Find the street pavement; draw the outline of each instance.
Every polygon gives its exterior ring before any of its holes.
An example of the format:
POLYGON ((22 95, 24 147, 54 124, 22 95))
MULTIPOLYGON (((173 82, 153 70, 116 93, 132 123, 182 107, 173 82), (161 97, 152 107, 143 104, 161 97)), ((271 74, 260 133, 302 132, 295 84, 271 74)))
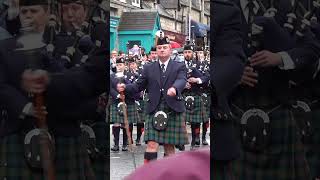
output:
MULTIPOLYGON (((121 151, 122 141, 122 131, 121 129, 120 140, 120 151, 118 152, 110 152, 110 180, 121 180, 126 176, 133 172, 135 169, 135 164, 137 168, 143 165, 144 157, 144 153, 146 146, 143 142, 141 146, 134 146, 134 153, 128 152, 130 151, 123 152, 121 151)), ((163 151, 163 146, 160 146, 160 149, 158 153, 158 159, 163 158, 164 150, 163 151)), ((189 138, 189 142, 191 142, 191 131, 190 126, 187 126, 189 138)), ((113 136, 114 135, 110 134, 110 147, 114 146, 113 145, 113 136)), ((134 126, 133 135, 133 139, 135 142, 136 136, 136 126, 134 126)), ((208 128, 207 136, 207 140, 210 145, 210 139, 209 134, 210 130, 208 128)), ((187 151, 191 150, 190 149, 190 144, 189 144, 185 146, 187 151)), ((202 144, 200 148, 207 148, 210 146, 204 146, 202 144)), ((176 148, 176 153, 180 153, 181 152, 177 149, 176 148)), ((111 129, 112 126, 110 126, 110 132, 112 132, 111 129)), ((143 134, 142 136, 142 141, 143 139, 143 134)))

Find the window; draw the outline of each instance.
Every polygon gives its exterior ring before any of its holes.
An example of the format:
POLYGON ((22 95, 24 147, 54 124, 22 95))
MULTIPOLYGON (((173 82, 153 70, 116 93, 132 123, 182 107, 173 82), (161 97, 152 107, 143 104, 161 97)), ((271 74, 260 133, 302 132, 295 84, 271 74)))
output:
POLYGON ((140 7, 140 0, 132 0, 132 5, 137 6, 135 7, 140 7))

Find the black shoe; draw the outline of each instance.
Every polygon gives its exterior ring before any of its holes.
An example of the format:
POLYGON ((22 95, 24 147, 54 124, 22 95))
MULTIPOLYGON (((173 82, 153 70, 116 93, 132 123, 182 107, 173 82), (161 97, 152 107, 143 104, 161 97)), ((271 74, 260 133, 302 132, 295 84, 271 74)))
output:
POLYGON ((119 151, 119 146, 115 145, 111 148, 111 151, 119 151))
POLYGON ((137 139, 136 142, 136 146, 141 146, 140 139, 137 139))
POLYGON ((185 151, 185 146, 183 145, 176 145, 175 147, 181 151, 185 151))
POLYGON ((200 147, 200 138, 196 138, 195 141, 195 145, 196 147, 200 147))
POLYGON ((208 145, 208 141, 207 143, 206 138, 202 138, 202 145, 208 145))
POLYGON ((122 151, 128 151, 128 146, 127 145, 123 145, 122 147, 122 151))

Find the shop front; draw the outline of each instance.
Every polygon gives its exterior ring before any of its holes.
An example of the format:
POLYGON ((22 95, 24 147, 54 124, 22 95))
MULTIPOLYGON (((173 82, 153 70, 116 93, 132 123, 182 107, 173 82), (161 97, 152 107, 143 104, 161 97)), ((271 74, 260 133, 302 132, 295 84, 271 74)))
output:
POLYGON ((110 19, 110 50, 116 49, 118 48, 117 45, 118 40, 117 39, 118 35, 117 30, 120 18, 118 17, 111 16, 110 19))
POLYGON ((126 52, 130 49, 135 45, 141 46, 145 48, 146 52, 149 52, 151 48, 154 44, 156 33, 161 28, 160 23, 160 19, 158 13, 155 11, 149 11, 140 10, 138 11, 132 11, 123 13, 119 23, 118 34, 119 50, 126 52))

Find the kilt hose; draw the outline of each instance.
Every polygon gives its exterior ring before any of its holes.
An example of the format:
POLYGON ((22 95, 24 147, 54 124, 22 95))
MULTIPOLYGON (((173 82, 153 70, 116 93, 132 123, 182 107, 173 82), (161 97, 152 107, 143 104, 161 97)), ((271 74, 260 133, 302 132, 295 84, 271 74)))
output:
MULTIPOLYGON (((266 148, 261 152, 251 152, 243 148, 241 149, 240 158, 233 163, 233 172, 237 180, 268 180, 272 179, 279 180, 307 180, 311 179, 310 172, 305 155, 305 150, 301 141, 301 137, 298 132, 298 126, 291 110, 285 107, 281 107, 269 114, 270 122, 270 142, 266 148)), ((240 120, 241 115, 234 113, 240 120)), ((239 126, 239 122, 237 122, 237 126, 239 126)), ((238 137, 241 137, 240 132, 238 137)))
POLYGON ((187 144, 189 143, 188 138, 185 121, 185 113, 179 113, 169 109, 169 107, 164 106, 162 102, 161 104, 161 108, 159 109, 165 110, 165 111, 168 115, 168 124, 166 129, 162 131, 159 131, 153 128, 153 118, 156 112, 154 112, 150 114, 146 114, 145 128, 144 139, 146 143, 149 141, 154 141, 160 144, 182 145, 187 144), (167 112, 170 111, 170 113, 167 112))
POLYGON ((310 143, 306 144, 305 143, 306 149, 306 155, 307 159, 310 169, 311 174, 313 178, 318 177, 319 179, 320 175, 320 106, 312 108, 312 120, 311 124, 313 131, 313 132, 310 143))
MULTIPOLYGON (((81 143, 80 137, 55 137, 56 152, 55 157, 54 165, 56 177, 57 180, 69 180, 73 179, 78 180, 95 180, 95 178, 88 155, 81 143)), ((13 180, 44 180, 46 179, 42 172, 38 170, 31 169, 25 160, 24 155, 24 143, 23 138, 25 137, 20 134, 13 134, 0 138, 0 179, 13 180)))
POLYGON ((185 93, 184 98, 190 95, 194 97, 194 107, 193 105, 192 109, 187 109, 186 112, 186 122, 195 123, 197 123, 208 122, 209 114, 208 110, 207 112, 207 107, 205 106, 201 97, 202 96, 197 95, 192 93, 193 94, 186 94, 185 93))
MULTIPOLYGON (((110 107, 110 122, 113 123, 124 123, 124 116, 119 114, 118 110, 117 105, 116 103, 112 103, 110 107)), ((137 110, 136 104, 127 104, 127 112, 128 122, 131 123, 137 123, 139 119, 140 119, 139 114, 137 110)))

